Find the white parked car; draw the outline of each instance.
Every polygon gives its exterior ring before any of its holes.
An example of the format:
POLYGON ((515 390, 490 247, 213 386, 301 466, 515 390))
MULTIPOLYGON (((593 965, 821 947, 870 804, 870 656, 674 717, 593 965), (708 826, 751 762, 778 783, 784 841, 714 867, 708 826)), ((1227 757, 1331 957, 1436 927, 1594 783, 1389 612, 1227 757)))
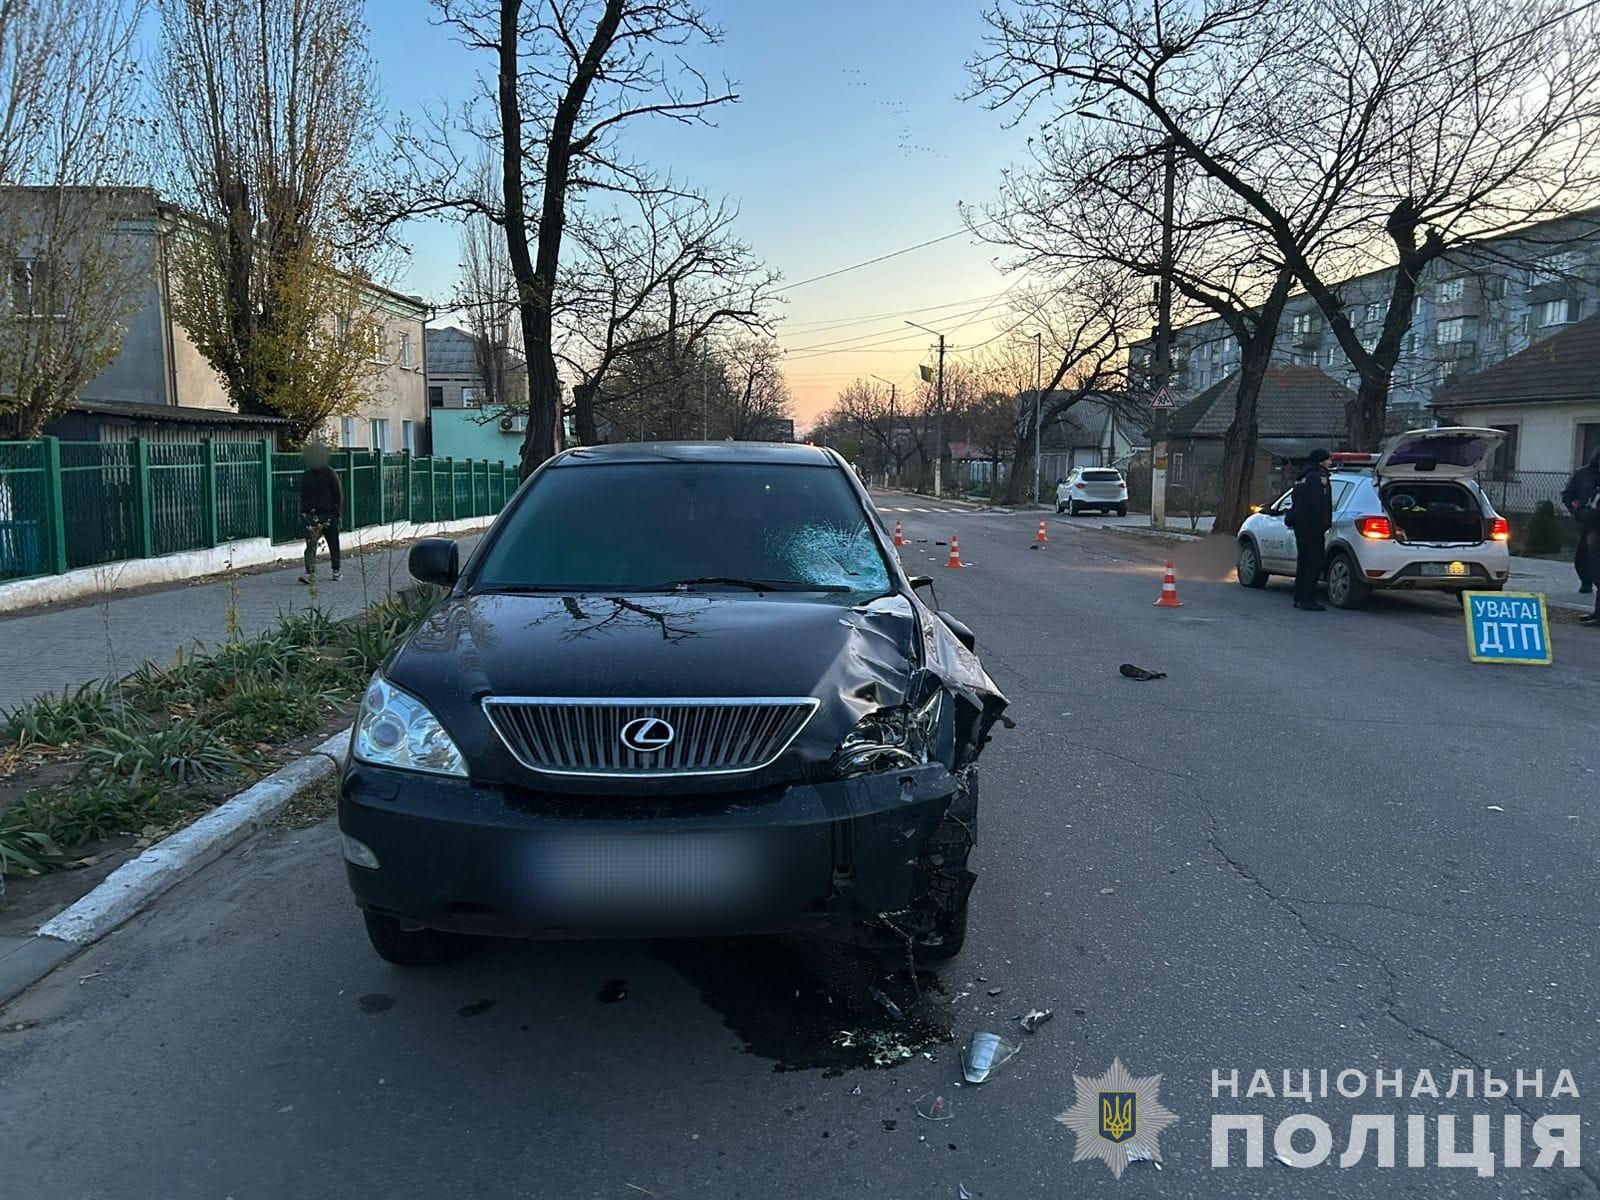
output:
POLYGON ((1056 512, 1074 515, 1085 509, 1094 509, 1104 512, 1114 511, 1119 515, 1126 515, 1128 506, 1128 490, 1126 482, 1120 471, 1114 468, 1096 467, 1082 467, 1073 469, 1067 477, 1059 482, 1056 497, 1056 512))
MULTIPOLYGON (((1341 453, 1333 455, 1331 482, 1334 517, 1327 539, 1326 592, 1332 605, 1348 609, 1364 607, 1375 589, 1503 590, 1509 571, 1509 526, 1476 482, 1476 474, 1505 435, 1494 429, 1450 427, 1410 431, 1395 437, 1379 455, 1341 453)), ((1284 521, 1292 503, 1292 491, 1245 520, 1238 537, 1237 578, 1244 587, 1261 588, 1273 574, 1294 576, 1297 556, 1295 534, 1284 521)))

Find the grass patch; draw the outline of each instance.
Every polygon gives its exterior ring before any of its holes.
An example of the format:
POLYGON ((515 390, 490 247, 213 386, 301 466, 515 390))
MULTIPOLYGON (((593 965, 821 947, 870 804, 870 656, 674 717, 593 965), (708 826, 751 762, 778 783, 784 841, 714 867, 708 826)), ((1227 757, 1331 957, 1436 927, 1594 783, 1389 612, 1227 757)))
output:
POLYGON ((277 748, 320 730, 334 714, 357 701, 375 668, 430 610, 438 592, 413 588, 382 601, 354 618, 340 622, 315 609, 288 615, 265 634, 200 652, 182 653, 169 664, 147 663, 116 683, 92 684, 35 700, 0 717, 0 873, 35 874, 72 865, 87 843, 125 834, 151 839, 211 808, 220 800, 265 773, 277 748))

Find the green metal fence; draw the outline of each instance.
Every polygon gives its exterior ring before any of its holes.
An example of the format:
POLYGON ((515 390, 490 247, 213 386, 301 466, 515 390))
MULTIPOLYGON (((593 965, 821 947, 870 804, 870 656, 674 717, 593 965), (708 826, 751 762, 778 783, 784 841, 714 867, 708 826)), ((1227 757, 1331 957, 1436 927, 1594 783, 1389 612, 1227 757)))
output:
MULTIPOLYGON (((0 581, 61 573, 70 569, 210 547, 254 536, 292 542, 303 536, 298 495, 303 466, 300 455, 275 451, 271 442, 158 442, 137 438, 118 443, 45 440, 0 443, 0 581)), ((352 530, 400 521, 427 522, 491 515, 501 509, 516 487, 515 473, 501 462, 426 458, 372 451, 334 451, 330 465, 339 473, 345 493, 344 529, 352 530)))

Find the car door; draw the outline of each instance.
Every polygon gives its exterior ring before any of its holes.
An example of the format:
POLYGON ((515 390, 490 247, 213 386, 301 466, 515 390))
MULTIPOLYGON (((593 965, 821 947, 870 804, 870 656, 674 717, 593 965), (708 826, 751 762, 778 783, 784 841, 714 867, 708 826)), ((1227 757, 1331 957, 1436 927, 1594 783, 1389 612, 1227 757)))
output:
POLYGON ((1295 538, 1285 519, 1292 507, 1292 489, 1263 510, 1257 526, 1257 539, 1264 568, 1270 572, 1278 573, 1294 571, 1297 555, 1295 538))

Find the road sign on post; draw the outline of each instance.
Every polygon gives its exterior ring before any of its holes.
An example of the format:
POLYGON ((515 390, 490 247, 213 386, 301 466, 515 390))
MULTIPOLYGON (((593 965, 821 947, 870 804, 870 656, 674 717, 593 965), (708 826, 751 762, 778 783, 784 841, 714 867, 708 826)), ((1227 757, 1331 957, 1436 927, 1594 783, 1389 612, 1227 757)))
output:
POLYGON ((1522 665, 1550 665, 1553 660, 1545 595, 1536 593, 1492 592, 1466 591, 1462 594, 1470 660, 1475 663, 1496 663, 1522 665))
POLYGON ((1171 410, 1177 407, 1174 395, 1169 387, 1163 386, 1155 392, 1150 401, 1150 409, 1155 410, 1171 410))

